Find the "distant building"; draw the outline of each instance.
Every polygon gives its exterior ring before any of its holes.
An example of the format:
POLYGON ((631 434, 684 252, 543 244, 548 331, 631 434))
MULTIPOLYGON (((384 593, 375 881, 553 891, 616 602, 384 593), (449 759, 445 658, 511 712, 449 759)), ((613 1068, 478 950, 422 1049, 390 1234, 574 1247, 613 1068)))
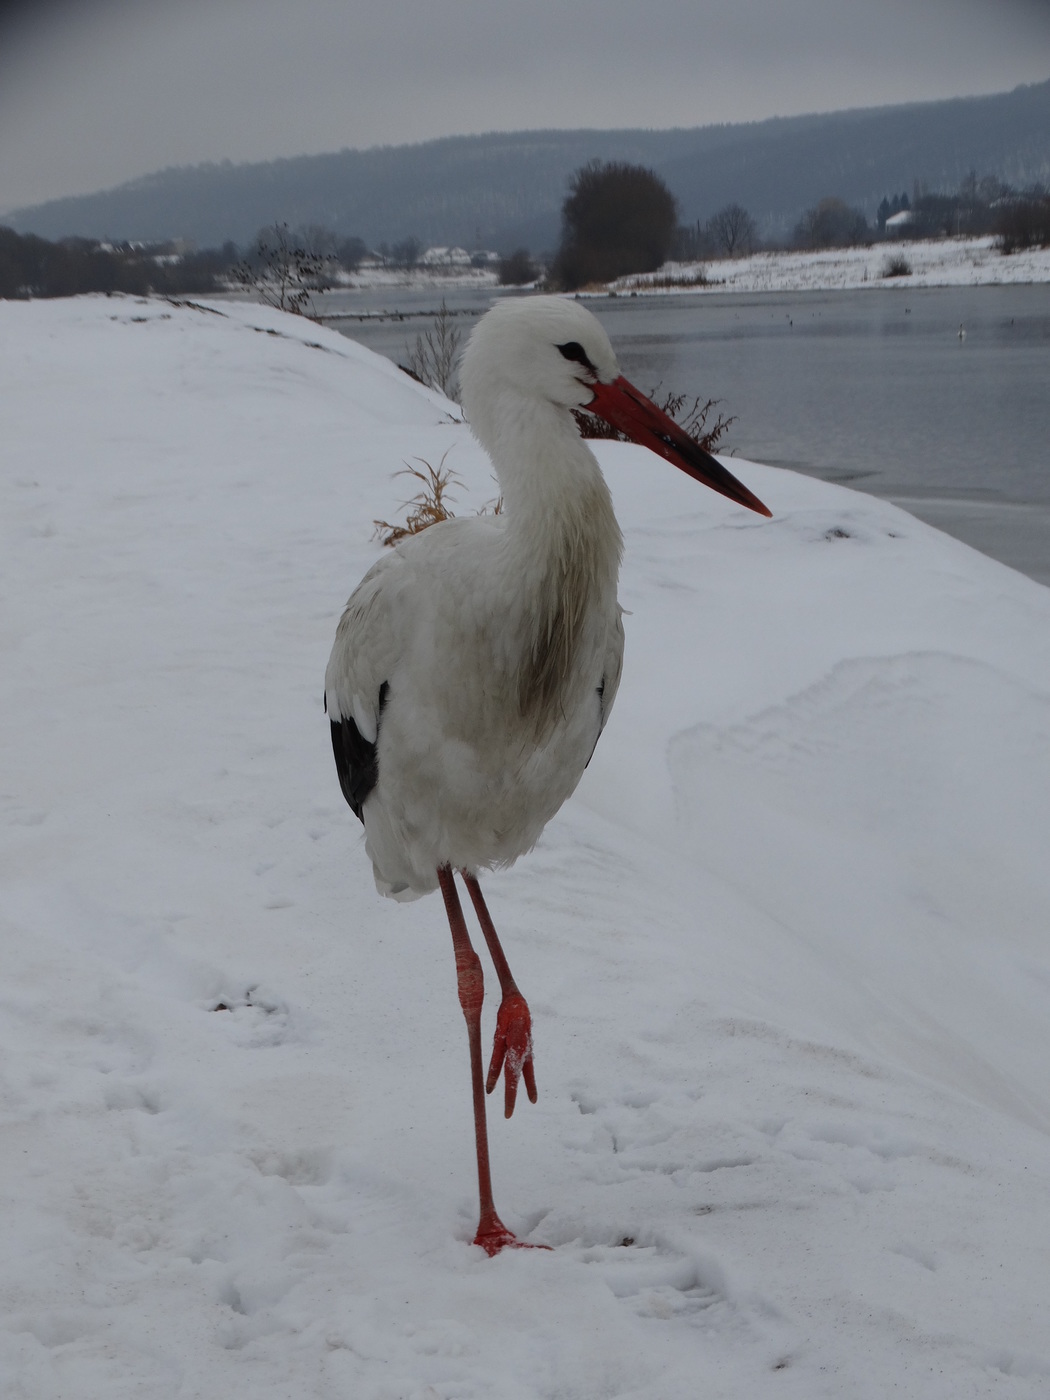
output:
POLYGON ((885 232, 888 237, 902 237, 906 235, 909 225, 914 224, 915 215, 910 209, 901 211, 887 218, 885 222, 885 232))
POLYGON ((471 264, 471 255, 461 247, 433 247, 427 249, 420 257, 418 261, 420 266, 433 268, 437 267, 448 268, 469 268, 471 264))

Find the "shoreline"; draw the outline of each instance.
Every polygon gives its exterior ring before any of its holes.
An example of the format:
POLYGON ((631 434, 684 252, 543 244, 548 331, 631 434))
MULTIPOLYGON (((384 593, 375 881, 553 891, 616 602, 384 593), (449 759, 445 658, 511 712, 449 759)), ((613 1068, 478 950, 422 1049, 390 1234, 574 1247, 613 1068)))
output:
POLYGON ((955 498, 931 495, 907 495, 893 493, 879 498, 890 501, 911 515, 1044 586, 1050 586, 1050 504, 1043 502, 1025 503, 981 500, 970 497, 955 498))
POLYGON ((814 251, 775 251, 754 253, 737 259, 665 265, 656 273, 619 278, 604 294, 687 295, 701 296, 771 292, 801 293, 871 289, 897 291, 911 288, 1050 284, 1050 248, 1031 249, 1006 255, 997 250, 993 236, 935 241, 897 240, 860 247, 814 251), (885 275, 889 262, 902 258, 912 270, 907 275, 885 275), (707 283, 690 281, 702 273, 710 279, 707 283), (679 285, 660 285, 671 279, 682 279, 679 285))
MULTIPOLYGON (((713 296, 737 294, 822 292, 867 289, 896 291, 914 288, 1023 285, 1040 286, 1050 284, 1050 248, 1033 248, 1006 255, 997 250, 993 235, 980 238, 957 238, 934 241, 895 239, 847 249, 761 251, 737 258, 666 263, 654 273, 628 275, 610 283, 570 293, 583 299, 624 296, 713 296), (887 276, 884 272, 891 259, 903 258, 912 270, 906 275, 887 276)), ((434 291, 491 291, 498 295, 520 295, 538 290, 537 284, 501 287, 494 272, 395 272, 378 269, 352 275, 350 280, 331 289, 337 294, 434 291)), ((336 313, 347 320, 355 313, 336 313)))

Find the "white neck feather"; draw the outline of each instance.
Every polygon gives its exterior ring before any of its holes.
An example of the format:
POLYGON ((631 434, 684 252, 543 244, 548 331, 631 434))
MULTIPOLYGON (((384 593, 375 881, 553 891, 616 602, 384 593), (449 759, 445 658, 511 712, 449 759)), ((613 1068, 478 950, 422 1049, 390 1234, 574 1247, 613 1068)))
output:
POLYGON ((567 692, 577 678, 583 657, 591 655, 615 607, 617 578, 623 539, 613 511, 610 493, 593 454, 580 437, 569 410, 505 391, 491 405, 483 424, 471 423, 492 458, 503 495, 505 515, 505 565, 520 612, 512 624, 519 629, 517 692, 518 711, 541 731, 556 720, 567 692))

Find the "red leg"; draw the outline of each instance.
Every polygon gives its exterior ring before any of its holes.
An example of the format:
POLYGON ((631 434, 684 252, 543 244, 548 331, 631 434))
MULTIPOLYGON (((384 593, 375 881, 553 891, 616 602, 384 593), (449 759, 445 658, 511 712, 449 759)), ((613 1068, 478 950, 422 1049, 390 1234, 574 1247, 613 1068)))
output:
POLYGON ((538 1100, 534 1070, 530 1011, 514 980, 476 877, 463 870, 462 875, 472 901, 501 985, 502 999, 497 1018, 497 1025, 492 1057, 485 1086, 486 1092, 491 1093, 499 1079, 501 1070, 505 1069, 505 1117, 510 1118, 514 1109, 519 1078, 523 1079, 529 1099, 534 1103, 538 1100))
POLYGON ((471 945, 451 868, 443 865, 437 872, 453 939, 460 1004, 467 1023, 470 1053, 480 1205, 479 1227, 474 1242, 492 1256, 505 1246, 526 1247, 503 1224, 497 1214, 493 1203, 487 1134, 485 1096, 482 1078, 482 1061, 480 1021, 484 990, 481 962, 471 945))

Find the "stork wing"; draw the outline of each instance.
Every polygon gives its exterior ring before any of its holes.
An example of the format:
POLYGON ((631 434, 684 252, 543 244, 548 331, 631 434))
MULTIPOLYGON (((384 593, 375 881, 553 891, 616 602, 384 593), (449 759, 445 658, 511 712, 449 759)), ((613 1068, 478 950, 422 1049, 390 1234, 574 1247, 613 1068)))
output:
POLYGON ((623 610, 618 604, 615 623, 610 627, 601 692, 601 730, 604 728, 616 697, 621 679, 625 638, 622 620, 623 610))
POLYGON ((600 711, 598 732, 586 766, 588 766, 611 711, 620 684, 625 636, 622 620, 623 610, 617 604, 617 613, 615 621, 609 629, 602 680, 598 690, 600 711))
POLYGON ((366 574, 348 602, 340 620, 325 677, 325 706, 330 720, 333 751, 342 792, 355 815, 363 821, 363 804, 379 779, 376 751, 383 706, 389 689, 389 675, 396 661, 398 646, 396 627, 392 625, 390 602, 402 562, 396 552, 384 557, 366 574))

